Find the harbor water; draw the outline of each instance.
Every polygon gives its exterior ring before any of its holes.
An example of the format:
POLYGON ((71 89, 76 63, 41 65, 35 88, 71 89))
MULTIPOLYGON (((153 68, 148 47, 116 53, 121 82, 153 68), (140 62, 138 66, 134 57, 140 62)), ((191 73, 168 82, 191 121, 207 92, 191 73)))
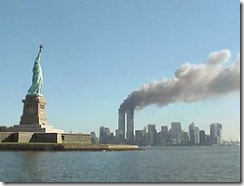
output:
POLYGON ((90 182, 94 183, 101 182, 120 182, 124 183, 143 182, 147 183, 156 182, 240 182, 240 146, 169 146, 167 147, 144 147, 145 150, 133 151, 106 151, 92 152, 70 151, 66 152, 44 151, 0 151, 0 157, 1 161, 0 166, 0 182, 56 182, 62 182, 66 183, 75 182, 90 182))

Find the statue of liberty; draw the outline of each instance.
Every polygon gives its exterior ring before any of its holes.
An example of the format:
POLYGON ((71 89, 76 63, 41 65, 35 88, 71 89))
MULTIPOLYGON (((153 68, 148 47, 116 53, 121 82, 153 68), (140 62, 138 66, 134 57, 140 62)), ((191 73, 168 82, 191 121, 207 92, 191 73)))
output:
POLYGON ((40 63, 41 51, 43 47, 41 44, 39 47, 39 51, 37 56, 35 60, 34 66, 33 67, 33 71, 32 84, 28 91, 28 95, 38 95, 42 96, 42 89, 43 81, 42 68, 40 63))

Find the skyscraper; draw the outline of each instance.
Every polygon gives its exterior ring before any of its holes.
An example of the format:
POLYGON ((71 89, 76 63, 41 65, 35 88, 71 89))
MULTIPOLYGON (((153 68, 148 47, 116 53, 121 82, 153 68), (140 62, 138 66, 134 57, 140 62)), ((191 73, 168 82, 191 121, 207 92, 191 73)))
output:
POLYGON ((96 136, 95 132, 91 132, 90 135, 91 143, 96 144, 94 143, 98 143, 98 140, 96 136))
POLYGON ((205 137, 206 139, 205 131, 204 130, 200 130, 199 133, 200 144, 203 145, 201 144, 206 144, 206 140, 205 137))
POLYGON ((152 145, 151 146, 155 145, 156 130, 156 125, 154 124, 148 124, 148 145, 152 145))
POLYGON ((123 109, 119 108, 118 113, 118 131, 117 129, 116 135, 118 142, 120 142, 124 141, 125 137, 125 111, 123 109))
POLYGON ((199 144, 200 140, 199 139, 199 129, 200 128, 196 127, 194 129, 194 144, 199 144))
POLYGON ((103 126, 101 126, 99 132, 99 142, 102 143, 109 143, 110 137, 110 129, 106 127, 106 128, 103 126))
POLYGON ((210 125, 210 135, 211 143, 214 144, 222 144, 222 124, 218 123, 214 123, 210 125))
POLYGON ((168 126, 161 126, 161 130, 159 136, 160 134, 160 145, 166 145, 169 141, 169 137, 168 126))
POLYGON ((180 122, 171 122, 171 134, 172 140, 177 140, 177 143, 180 143, 181 139, 182 129, 181 131, 181 126, 180 122))
POLYGON ((135 142, 136 144, 141 146, 142 145, 146 145, 145 142, 145 136, 143 136, 143 131, 141 130, 136 130, 135 133, 135 142))
POLYGON ((182 137, 181 144, 189 144, 189 137, 188 132, 182 132, 182 137))
POLYGON ((127 112, 127 136, 126 134, 127 138, 126 138, 128 143, 131 144, 135 143, 134 142, 134 109, 128 109, 127 112))
POLYGON ((161 132, 165 132, 168 133, 168 126, 161 126, 161 132))
POLYGON ((194 144, 194 133, 195 125, 193 121, 189 126, 188 128, 189 130, 189 136, 190 144, 194 144))

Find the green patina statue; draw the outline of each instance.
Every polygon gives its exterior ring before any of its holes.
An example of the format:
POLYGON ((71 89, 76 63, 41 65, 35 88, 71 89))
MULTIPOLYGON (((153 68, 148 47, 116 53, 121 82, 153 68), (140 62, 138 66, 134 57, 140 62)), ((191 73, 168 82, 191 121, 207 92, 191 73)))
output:
POLYGON ((40 63, 41 51, 43 47, 41 44, 39 47, 39 51, 37 57, 36 57, 33 69, 33 71, 32 84, 28 91, 28 95, 38 95, 42 96, 42 89, 43 81, 42 68, 40 63))

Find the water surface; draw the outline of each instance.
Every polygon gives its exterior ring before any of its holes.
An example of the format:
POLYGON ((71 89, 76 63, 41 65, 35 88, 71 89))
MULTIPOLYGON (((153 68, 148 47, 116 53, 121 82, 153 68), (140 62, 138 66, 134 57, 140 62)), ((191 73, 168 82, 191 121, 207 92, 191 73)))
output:
POLYGON ((106 151, 94 152, 81 152, 77 151, 61 152, 33 151, 4 151, 0 152, 1 165, 0 166, 0 181, 3 182, 240 182, 240 146, 186 146, 184 147, 152 147, 139 151, 118 151, 110 152, 106 151))

